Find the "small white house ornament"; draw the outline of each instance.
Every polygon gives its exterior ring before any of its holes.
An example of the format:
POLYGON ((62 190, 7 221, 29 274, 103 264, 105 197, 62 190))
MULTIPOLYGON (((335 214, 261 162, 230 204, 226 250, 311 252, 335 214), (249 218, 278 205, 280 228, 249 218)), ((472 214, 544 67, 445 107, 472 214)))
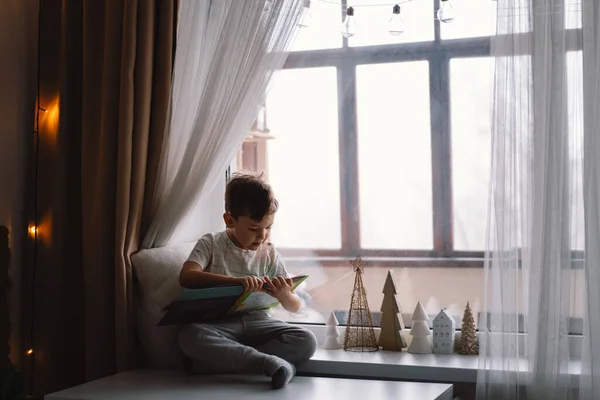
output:
POLYGON ((455 340, 455 321, 445 309, 442 309, 438 315, 433 319, 433 353, 444 354, 452 354, 454 350, 455 340))

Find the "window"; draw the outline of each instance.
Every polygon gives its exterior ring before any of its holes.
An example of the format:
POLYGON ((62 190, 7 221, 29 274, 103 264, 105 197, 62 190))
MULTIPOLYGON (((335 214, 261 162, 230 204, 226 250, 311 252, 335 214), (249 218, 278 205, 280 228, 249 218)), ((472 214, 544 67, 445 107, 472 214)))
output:
MULTIPOLYGON (((358 33, 353 38, 343 38, 338 30, 344 14, 339 5, 312 1, 312 26, 301 31, 283 70, 276 73, 260 116, 262 131, 255 125, 233 168, 264 171, 281 203, 271 238, 282 254, 291 274, 308 273, 304 295, 309 306, 299 320, 323 323, 330 312, 348 309, 355 276, 348 262, 358 254, 372 264, 363 275, 371 310, 377 310, 383 298, 381 292, 388 269, 393 268, 407 326, 411 321, 406 316, 420 299, 429 314, 436 315, 443 306, 459 321, 468 299, 476 311, 481 297, 487 213, 490 135, 491 83, 490 35, 494 33, 495 4, 482 6, 480 0, 462 0, 456 14, 462 17, 451 24, 442 24, 433 18, 438 0, 420 0, 401 5, 407 30, 399 37, 388 34, 386 24, 392 10, 382 7, 356 7, 358 33)), ((283 318, 298 321, 298 316, 288 315, 283 318)))
POLYGON ((487 207, 491 158, 491 94, 492 63, 490 57, 484 58, 458 58, 450 60, 450 104, 452 161, 453 229, 454 247, 461 250, 474 251, 484 249, 487 223, 487 207))

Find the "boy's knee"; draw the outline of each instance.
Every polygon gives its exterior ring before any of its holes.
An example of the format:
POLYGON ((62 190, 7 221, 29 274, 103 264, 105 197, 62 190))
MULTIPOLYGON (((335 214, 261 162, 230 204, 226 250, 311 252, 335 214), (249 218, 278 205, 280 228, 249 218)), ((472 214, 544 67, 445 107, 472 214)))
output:
POLYGON ((180 347, 184 354, 190 356, 190 349, 196 347, 201 341, 203 336, 207 333, 205 328, 199 325, 187 325, 180 330, 178 339, 180 347))
POLYGON ((318 343, 315 335, 309 330, 301 327, 298 333, 301 339, 299 343, 302 348, 302 353, 306 359, 305 361, 309 359, 313 356, 316 351, 318 343))

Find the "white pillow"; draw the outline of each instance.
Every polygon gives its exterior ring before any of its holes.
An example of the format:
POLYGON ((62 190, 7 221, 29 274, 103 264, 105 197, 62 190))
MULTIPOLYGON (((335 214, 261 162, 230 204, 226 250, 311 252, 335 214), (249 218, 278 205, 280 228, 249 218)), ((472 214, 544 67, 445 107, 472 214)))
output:
POLYGON ((142 250, 132 256, 133 268, 144 295, 148 296, 154 301, 156 305, 163 309, 180 294, 183 289, 179 284, 178 279, 183 264, 187 259, 195 243, 184 243, 184 244, 165 247, 142 250))
POLYGON ((179 284, 178 277, 183 264, 192 250, 194 243, 186 243, 180 245, 151 249, 142 250, 132 256, 132 261, 134 272, 137 278, 136 298, 135 299, 137 315, 136 320, 136 333, 143 352, 143 358, 149 366, 157 368, 176 368, 181 366, 181 352, 178 345, 177 335, 179 330, 179 326, 170 326, 160 327, 156 326, 164 314, 163 309, 180 294, 183 289, 179 284))

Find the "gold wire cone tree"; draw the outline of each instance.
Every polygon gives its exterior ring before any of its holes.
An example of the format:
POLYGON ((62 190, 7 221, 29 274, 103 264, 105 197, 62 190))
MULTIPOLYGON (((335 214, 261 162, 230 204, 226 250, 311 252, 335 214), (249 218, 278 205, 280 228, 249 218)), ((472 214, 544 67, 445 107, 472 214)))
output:
POLYGON ((350 308, 348 314, 347 324, 344 343, 344 350, 348 351, 365 352, 377 351, 378 347, 374 332, 370 310, 368 304, 366 292, 363 282, 362 277, 365 265, 360 256, 349 263, 354 267, 355 275, 354 287, 351 298, 350 308))

